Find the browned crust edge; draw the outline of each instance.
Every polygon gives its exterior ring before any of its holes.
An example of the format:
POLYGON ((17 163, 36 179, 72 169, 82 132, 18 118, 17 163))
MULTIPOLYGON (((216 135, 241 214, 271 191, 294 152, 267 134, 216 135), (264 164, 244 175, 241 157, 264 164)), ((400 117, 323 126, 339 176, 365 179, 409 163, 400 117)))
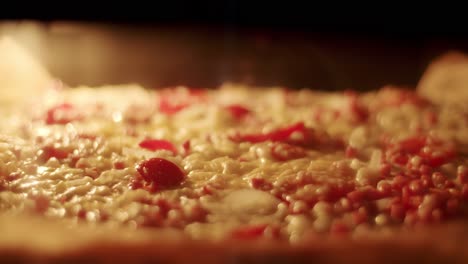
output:
POLYGON ((63 252, 47 253, 32 249, 20 248, 0 248, 0 257, 1 263, 187 263, 191 262, 208 264, 213 263, 358 263, 362 264, 369 263, 468 263, 468 225, 462 222, 450 225, 423 228, 409 232, 388 236, 363 237, 356 240, 345 238, 331 237, 320 239, 309 239, 298 245, 269 241, 239 241, 231 240, 218 243, 202 241, 160 241, 129 243, 124 241, 118 242, 101 241, 97 240, 87 245, 63 252))

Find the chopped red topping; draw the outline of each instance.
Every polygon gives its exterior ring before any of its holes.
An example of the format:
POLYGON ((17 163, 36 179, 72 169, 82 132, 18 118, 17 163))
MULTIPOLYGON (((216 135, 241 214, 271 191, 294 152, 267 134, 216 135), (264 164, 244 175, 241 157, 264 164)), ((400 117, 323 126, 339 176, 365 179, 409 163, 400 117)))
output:
POLYGON ((445 164, 455 157, 455 150, 451 148, 441 152, 435 152, 437 151, 431 152, 424 152, 424 150, 421 154, 421 157, 425 160, 430 167, 437 167, 441 166, 445 164))
POLYGON ((150 122, 153 115, 153 109, 148 109, 148 106, 136 105, 130 105, 125 111, 123 114, 123 120, 128 123, 132 125, 143 124, 150 122))
POLYGON ((169 88, 171 89, 166 89, 160 92, 159 103, 159 108, 160 112, 170 115, 174 114, 195 103, 198 103, 206 100, 206 90, 200 89, 176 88, 169 88))
POLYGON ((341 198, 344 197, 355 188, 352 184, 341 184, 343 185, 336 184, 338 185, 328 185, 324 192, 319 194, 319 199, 323 201, 335 202, 341 198))
POLYGON ((80 209, 77 213, 77 217, 81 219, 86 219, 87 213, 88 212, 84 209, 80 209))
POLYGON ((433 185, 437 187, 438 186, 442 187, 445 183, 447 180, 446 176, 439 172, 436 172, 432 174, 432 179, 433 185))
POLYGON ((460 204, 459 200, 454 198, 450 198, 446 203, 447 214, 448 213, 450 215, 455 215, 459 210, 460 204))
POLYGON ((356 157, 358 153, 357 149, 350 146, 348 146, 345 151, 345 157, 348 158, 354 158, 356 157))
POLYGON ((306 156, 307 154, 305 150, 301 147, 292 145, 285 143, 276 143, 272 145, 271 150, 272 157, 280 161, 285 161, 302 158, 306 156))
POLYGON ((459 169, 457 173, 457 177, 458 181, 460 184, 464 184, 468 183, 468 170, 464 168, 460 169, 459 169))
POLYGON ((163 216, 161 214, 160 210, 150 210, 152 211, 148 211, 143 214, 144 217, 140 224, 140 226, 149 227, 159 227, 163 226, 164 222, 163 216))
POLYGON ((46 212, 49 207, 50 203, 50 201, 46 196, 42 195, 37 195, 33 197, 32 198, 35 203, 35 209, 37 213, 42 213, 46 212))
POLYGON ((423 184, 421 180, 414 180, 409 183, 409 190, 412 194, 417 195, 423 194, 426 193, 427 189, 423 184))
MULTIPOLYGON (((356 210, 352 212, 352 219, 354 224, 357 225, 363 223, 367 221, 369 216, 368 215, 368 211, 366 210, 356 210)), ((365 209, 364 207, 361 208, 365 209)), ((333 227, 336 228, 337 226, 333 227)))
POLYGON ((369 111, 359 100, 358 94, 353 92, 347 92, 344 94, 348 96, 349 102, 348 109, 345 109, 345 111, 350 111, 347 113, 342 113, 345 114, 349 114, 350 116, 351 121, 356 122, 363 122, 367 120, 369 116, 369 111))
POLYGON ((24 175, 24 172, 18 171, 14 171, 16 172, 11 172, 11 173, 7 175, 6 180, 10 181, 14 181, 14 180, 18 179, 24 175))
POLYGON ((259 224, 261 225, 246 226, 238 228, 232 231, 231 236, 236 239, 248 239, 248 240, 252 239, 256 239, 262 237, 266 228, 269 227, 265 224, 259 224))
POLYGON ((137 131, 134 127, 135 126, 129 126, 125 128, 125 134, 128 136, 132 137, 136 137, 138 136, 138 132, 137 131))
POLYGON ((380 174, 382 177, 386 177, 389 176, 389 175, 391 171, 391 166, 387 163, 383 163, 382 165, 381 163, 379 170, 380 174))
POLYGON ((429 103, 427 100, 419 96, 416 92, 412 90, 399 88, 390 86, 386 86, 379 92, 378 99, 379 99, 376 105, 377 108, 388 107, 398 107, 405 104, 411 104, 418 107, 423 107, 428 105, 429 103))
POLYGON ((273 185, 265 180, 266 179, 260 178, 252 178, 251 181, 251 185, 253 188, 265 191, 268 191, 272 189, 273 187, 273 185))
POLYGON ((137 167, 138 172, 145 181, 153 185, 158 188, 167 188, 176 186, 180 184, 185 178, 185 174, 177 165, 170 161, 162 158, 151 158, 140 163, 137 167))
POLYGON ((84 168, 84 171, 86 175, 94 179, 98 178, 101 172, 99 171, 101 170, 96 167, 92 167, 94 166, 88 168, 84 168))
POLYGON ((204 222, 206 219, 207 214, 208 216, 208 211, 199 204, 196 204, 196 205, 190 208, 189 214, 189 218, 188 220, 192 222, 204 222))
POLYGON ((378 190, 370 186, 366 188, 365 189, 355 190, 348 193, 347 196, 348 199, 353 202, 372 201, 382 198, 383 193, 378 190))
POLYGON ((121 161, 116 161, 115 163, 114 161, 113 167, 118 170, 122 170, 125 169, 126 165, 125 166, 125 162, 121 161))
POLYGON ((39 155, 38 157, 42 162, 46 162, 47 161, 51 158, 55 158, 59 160, 61 160, 67 158, 70 153, 71 152, 58 148, 56 148, 52 146, 45 146, 39 151, 39 155))
POLYGON ((0 191, 2 191, 6 190, 8 186, 8 182, 7 180, 2 178, 3 176, 4 175, 0 175, 0 191))
POLYGON ((295 98, 294 94, 290 89, 284 88, 281 90, 282 92, 283 99, 286 104, 290 106, 293 106, 298 104, 298 100, 295 98))
POLYGON ((184 154, 187 155, 189 154, 191 147, 190 140, 186 140, 182 145, 183 151, 184 149, 184 154))
POLYGON ((401 221, 404 219, 406 211, 403 205, 399 203, 393 203, 390 208, 390 215, 393 219, 397 221, 401 221))
POLYGON ((108 221, 110 217, 109 213, 108 213, 105 211, 104 210, 100 210, 99 213, 99 220, 103 222, 108 221))
POLYGON ((306 127, 303 122, 299 122, 287 127, 278 129, 268 133, 262 134, 253 134, 239 135, 231 137, 231 140, 236 141, 245 141, 253 143, 266 142, 264 141, 281 142, 286 142, 291 144, 300 145, 308 145, 312 143, 312 137, 313 139, 312 131, 306 127), (299 138, 293 138, 293 135, 298 135, 299 138))
POLYGON ((130 184, 129 185, 132 190, 134 190, 139 189, 144 187, 143 179, 142 179, 140 175, 138 175, 138 176, 131 180, 130 184))
POLYGON ((425 145, 426 141, 426 138, 424 137, 411 137, 413 138, 408 138, 399 142, 398 143, 398 147, 403 151, 409 154, 415 154, 419 152, 425 145))
POLYGON ((433 168, 438 167, 448 162, 455 157, 456 153, 454 145, 448 142, 444 142, 427 136, 415 136, 400 141, 395 144, 389 144, 386 154, 390 161, 399 165, 403 166, 407 164, 412 168, 416 169, 417 168, 421 169, 425 165, 433 168), (417 164, 409 164, 411 158, 416 157, 421 159, 417 164))
POLYGON ((344 221, 335 220, 332 224, 330 228, 330 233, 336 235, 345 235, 349 233, 350 232, 350 228, 344 223, 344 221))
POLYGON ((142 141, 139 144, 140 147, 153 151, 160 150, 166 150, 171 151, 174 155, 177 154, 177 150, 174 145, 170 142, 166 140, 154 139, 146 139, 142 141))
POLYGON ((425 122, 430 126, 432 126, 436 124, 437 124, 438 120, 438 118, 437 114, 433 111, 429 111, 424 117, 425 118, 425 122))
POLYGON ((47 111, 46 118, 45 120, 46 124, 66 124, 73 121, 81 119, 82 117, 78 112, 78 111, 72 104, 66 103, 64 103, 53 107, 47 111))
POLYGON ((468 201, 468 184, 463 184, 461 191, 461 197, 466 201, 468 201))
POLYGON ((150 210, 143 212, 142 216, 137 223, 141 226, 152 227, 168 227, 181 228, 185 224, 192 222, 201 222, 205 221, 208 211, 199 204, 198 203, 188 207, 182 208, 179 201, 171 201, 161 198, 156 199, 143 199, 138 201, 149 206, 150 210), (171 217, 170 214, 171 211, 177 212, 177 217, 171 217))
POLYGON ((214 188, 212 187, 208 184, 206 186, 205 184, 202 188, 202 192, 201 190, 202 195, 212 195, 214 192, 214 188))
POLYGON ((234 104, 226 107, 226 108, 231 114, 235 119, 240 120, 242 119, 250 113, 250 110, 245 107, 241 105, 235 104, 234 104))
POLYGON ((173 205, 166 200, 164 199, 157 199, 154 204, 158 206, 159 207, 159 211, 163 217, 167 217, 168 212, 172 209, 175 208, 173 205))

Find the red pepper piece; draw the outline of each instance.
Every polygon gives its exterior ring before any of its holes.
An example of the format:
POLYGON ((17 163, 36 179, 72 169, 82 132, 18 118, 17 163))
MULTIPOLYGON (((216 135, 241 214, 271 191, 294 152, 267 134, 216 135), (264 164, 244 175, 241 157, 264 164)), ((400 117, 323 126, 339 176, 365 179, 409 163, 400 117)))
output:
POLYGON ((306 145, 310 143, 312 136, 311 131, 306 128, 303 122, 299 122, 287 127, 278 129, 268 133, 262 134, 253 134, 239 135, 230 139, 237 141, 245 141, 253 143, 266 142, 264 141, 281 142, 286 142, 291 144, 300 145, 306 145), (290 137, 295 133, 301 134, 302 139, 294 139, 290 137))
POLYGON ((170 142, 166 140, 156 139, 146 139, 142 141, 139 144, 140 147, 153 151, 160 150, 166 150, 171 151, 174 155, 177 154, 177 150, 174 145, 170 142))

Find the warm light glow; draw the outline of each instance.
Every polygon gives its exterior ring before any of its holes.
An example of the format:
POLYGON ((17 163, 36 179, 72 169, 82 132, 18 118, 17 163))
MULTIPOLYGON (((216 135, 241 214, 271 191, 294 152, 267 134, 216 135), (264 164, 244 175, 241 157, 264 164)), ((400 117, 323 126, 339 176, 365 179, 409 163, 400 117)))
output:
POLYGON ((20 188, 24 189, 28 189, 36 186, 40 184, 42 182, 35 180, 30 180, 30 181, 23 183, 20 185, 20 188))
POLYGON ((50 135, 51 133, 51 132, 50 128, 46 127, 40 127, 36 128, 36 135, 39 136, 46 137, 50 135))
POLYGON ((112 117, 113 121, 117 123, 122 121, 123 117, 122 118, 122 113, 120 112, 114 112, 113 114, 112 112, 112 117))
POLYGON ((0 101, 5 102, 12 102, 16 100, 33 100, 42 95, 45 90, 51 85, 53 79, 40 60, 41 48, 41 32, 39 26, 29 23, 22 24, 6 23, 0 24, 0 83, 2 84, 0 88, 0 101))
POLYGON ((38 166, 37 170, 37 174, 45 174, 43 173, 47 172, 48 168, 49 167, 43 166, 38 166))

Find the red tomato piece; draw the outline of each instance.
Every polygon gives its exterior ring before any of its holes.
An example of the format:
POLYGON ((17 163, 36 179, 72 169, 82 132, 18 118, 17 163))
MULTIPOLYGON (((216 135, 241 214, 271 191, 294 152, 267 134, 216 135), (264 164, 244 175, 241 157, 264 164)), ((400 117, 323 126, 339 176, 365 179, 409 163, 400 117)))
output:
POLYGON ((143 161, 137 165, 137 171, 145 181, 154 185, 159 188, 167 188, 176 186, 182 183, 185 178, 185 174, 177 165, 170 161, 162 158, 153 158, 143 161))
POLYGON ((64 159, 68 157, 70 153, 69 152, 62 149, 56 148, 52 146, 45 146, 41 149, 41 153, 39 155, 39 159, 43 161, 44 162, 48 161, 49 159, 53 157, 59 160, 60 160, 64 159))

